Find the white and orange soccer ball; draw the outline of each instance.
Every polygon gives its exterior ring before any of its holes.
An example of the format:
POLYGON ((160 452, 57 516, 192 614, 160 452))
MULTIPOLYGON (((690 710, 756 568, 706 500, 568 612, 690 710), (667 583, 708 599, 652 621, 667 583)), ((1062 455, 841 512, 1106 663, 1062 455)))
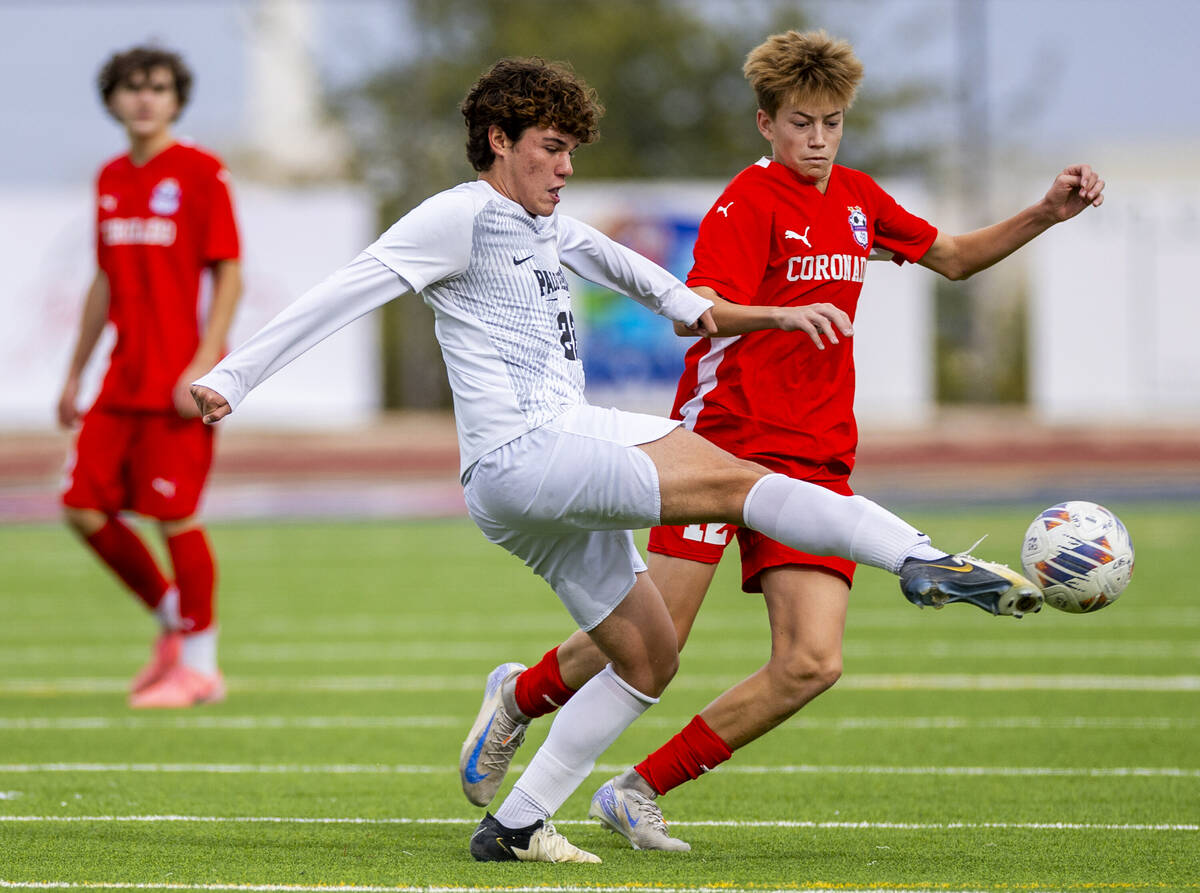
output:
POLYGON ((1027 530, 1021 552, 1021 560, 1025 575, 1042 589, 1046 603, 1067 613, 1084 613, 1098 610, 1114 602, 1130 582, 1134 565, 1134 550, 1127 529, 1114 514, 1100 505, 1086 501, 1068 501, 1047 508, 1036 517, 1027 530))

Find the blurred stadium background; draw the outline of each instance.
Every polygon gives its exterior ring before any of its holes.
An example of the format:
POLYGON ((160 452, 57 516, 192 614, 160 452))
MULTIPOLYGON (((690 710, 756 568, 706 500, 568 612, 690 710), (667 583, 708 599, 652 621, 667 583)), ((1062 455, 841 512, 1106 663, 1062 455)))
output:
MULTIPOLYGON (((151 39, 182 51, 197 73, 197 89, 178 131, 222 153, 234 174, 248 284, 233 339, 241 340, 307 287, 354 255, 396 216, 433 191, 472 176, 462 154, 457 100, 475 75, 497 56, 534 53, 572 61, 609 106, 599 143, 582 151, 563 206, 683 275, 697 221, 728 177, 763 153, 739 65, 746 51, 773 29, 823 27, 854 42, 868 72, 839 161, 874 172, 909 208, 954 231, 1006 216, 1038 198, 1063 164, 1088 160, 1108 179, 1106 203, 968 283, 944 283, 928 271, 871 265, 855 335, 863 438, 856 487, 889 501, 1200 500, 1200 364, 1193 343, 1200 316, 1194 268, 1200 249, 1200 113, 1186 82, 1200 6, 1179 0, 1034 3, 1030 0, 890 0, 886 2, 665 0, 547 3, 540 0, 280 0, 149 3, 9 1, 0 6, 0 68, 7 76, 0 112, 12 128, 0 169, 0 315, 0 374, 0 522, 25 523, 56 518, 55 484, 69 438, 53 428, 53 409, 92 264, 89 179, 103 159, 122 151, 122 138, 95 98, 94 75, 109 52, 151 39), (35 33, 80 50, 53 54, 35 33)), ((207 514, 212 518, 324 515, 386 517, 460 512, 452 422, 429 312, 408 298, 344 330, 263 387, 225 427, 207 514)), ((684 347, 663 322, 623 299, 574 283, 592 400, 663 412, 668 408, 684 347)))

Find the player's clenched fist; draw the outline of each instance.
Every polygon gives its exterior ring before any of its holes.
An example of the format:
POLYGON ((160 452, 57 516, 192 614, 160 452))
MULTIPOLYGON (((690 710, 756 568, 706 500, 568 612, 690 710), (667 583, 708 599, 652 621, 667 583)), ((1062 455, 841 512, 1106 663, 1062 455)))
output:
POLYGON ((208 388, 193 384, 190 389, 192 396, 196 403, 204 424, 213 424, 230 413, 231 409, 226 399, 216 392, 208 388))

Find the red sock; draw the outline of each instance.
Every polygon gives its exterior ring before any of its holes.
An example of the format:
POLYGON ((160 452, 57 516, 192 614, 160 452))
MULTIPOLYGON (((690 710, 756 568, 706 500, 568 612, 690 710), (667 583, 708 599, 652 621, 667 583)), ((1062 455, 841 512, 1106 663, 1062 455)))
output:
POLYGON ((84 539, 98 556, 146 606, 153 611, 170 585, 159 569, 152 555, 135 532, 115 517, 110 517, 101 529, 84 539))
POLYGON ((175 582, 179 591, 180 613, 186 632, 194 633, 203 631, 212 625, 214 614, 214 599, 216 576, 214 557, 202 528, 197 527, 168 538, 167 543, 175 573, 175 582))
POLYGON ((524 671, 517 676, 515 687, 515 702, 522 713, 531 719, 549 713, 565 704, 575 694, 575 689, 570 688, 563 682, 557 658, 558 647, 546 653, 538 663, 524 671))
POLYGON ((696 778, 732 757, 732 751, 698 714, 676 735, 634 768, 651 786, 660 795, 689 780, 696 778))

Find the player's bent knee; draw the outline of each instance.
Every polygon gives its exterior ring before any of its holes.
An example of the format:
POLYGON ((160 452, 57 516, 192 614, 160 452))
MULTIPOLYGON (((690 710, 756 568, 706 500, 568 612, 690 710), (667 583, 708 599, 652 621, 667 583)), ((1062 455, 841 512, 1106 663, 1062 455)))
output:
POLYGON ((804 702, 832 687, 841 677, 843 670, 843 661, 841 653, 824 656, 809 654, 796 655, 789 658, 771 661, 772 675, 784 698, 804 702))
POLYGON ((679 665, 678 652, 651 655, 649 659, 634 666, 614 662, 614 669, 620 677, 635 689, 652 698, 660 697, 678 670, 679 665))

